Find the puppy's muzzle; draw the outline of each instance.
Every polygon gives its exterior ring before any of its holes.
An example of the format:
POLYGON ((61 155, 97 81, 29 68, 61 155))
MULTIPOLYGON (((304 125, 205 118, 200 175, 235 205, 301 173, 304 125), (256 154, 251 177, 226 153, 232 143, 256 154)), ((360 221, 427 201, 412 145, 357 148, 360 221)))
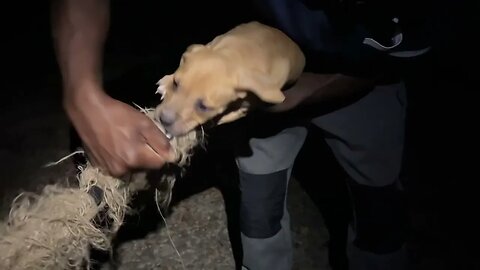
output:
POLYGON ((161 123, 162 125, 165 129, 165 134, 166 136, 170 141, 173 137, 173 135, 168 132, 169 127, 171 127, 174 123, 176 119, 176 114, 171 112, 161 110, 157 107, 155 114, 155 120, 161 123))
POLYGON ((167 110, 163 110, 159 112, 158 113, 157 118, 164 127, 168 127, 174 124, 177 118, 175 112, 167 110))

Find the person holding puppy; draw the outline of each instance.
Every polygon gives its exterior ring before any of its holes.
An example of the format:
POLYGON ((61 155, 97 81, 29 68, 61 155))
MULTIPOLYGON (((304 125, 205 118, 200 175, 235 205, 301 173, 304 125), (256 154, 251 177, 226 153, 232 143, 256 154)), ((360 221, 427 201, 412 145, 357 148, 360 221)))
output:
MULTIPOLYGON (((413 57, 425 53, 428 49, 424 42, 411 39, 400 29, 402 18, 395 17, 391 7, 383 7, 386 13, 378 14, 361 13, 351 15, 347 11, 365 9, 360 5, 370 2, 329 1, 320 6, 315 1, 285 0, 256 1, 258 8, 269 17, 271 24, 286 33, 303 48, 307 56, 307 69, 313 72, 303 74, 295 85, 285 92, 286 98, 284 103, 268 108, 268 115, 306 115, 329 135, 325 139, 348 175, 355 213, 349 232, 348 254, 350 269, 407 269, 406 261, 402 197, 399 179, 403 149, 404 123, 406 104, 404 86, 391 64, 392 58, 413 57)), ((103 91, 101 69, 103 45, 108 31, 110 8, 108 0, 52 0, 52 21, 55 49, 63 81, 64 96, 63 103, 68 116, 82 140, 92 162, 113 176, 120 176, 135 168, 160 168, 173 157, 168 140, 145 115, 130 106, 110 97, 103 91)), ((247 156, 238 156, 237 161, 240 173, 243 268, 251 270, 286 270, 292 268, 292 247, 288 212, 285 208, 286 192, 293 164, 308 130, 302 125, 288 125, 286 121, 280 131, 265 137, 251 137, 248 143, 254 154, 247 156)), ((262 126, 260 115, 265 113, 259 113, 253 117, 262 126)))
POLYGON ((411 59, 429 52, 428 36, 421 27, 429 25, 402 21, 411 18, 404 14, 404 7, 389 1, 385 4, 366 1, 329 1, 265 0, 255 2, 266 18, 266 23, 283 31, 302 47, 306 55, 306 71, 293 86, 285 91, 286 100, 281 104, 272 106, 261 113, 252 114, 248 122, 252 128, 247 137, 250 154, 237 157, 237 164, 239 169, 241 192, 241 227, 243 251, 243 269, 254 270, 274 269, 279 270, 292 270, 293 254, 289 215, 286 206, 287 189, 295 159, 302 146, 307 134, 307 127, 294 119, 309 119, 327 134, 324 139, 347 174, 354 215, 349 227, 347 248, 348 270, 410 270, 405 244, 406 238, 406 215, 400 178, 403 157, 406 107, 406 90, 401 76, 399 60, 411 59), (271 131, 264 126, 279 122, 271 131))

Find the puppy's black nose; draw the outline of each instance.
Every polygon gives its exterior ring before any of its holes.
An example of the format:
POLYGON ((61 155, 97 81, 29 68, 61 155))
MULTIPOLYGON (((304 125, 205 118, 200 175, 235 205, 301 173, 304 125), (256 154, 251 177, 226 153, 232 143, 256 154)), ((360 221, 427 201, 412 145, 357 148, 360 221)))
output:
POLYGON ((165 127, 171 126, 175 121, 176 117, 174 112, 166 111, 162 111, 164 112, 161 112, 159 119, 162 125, 165 127))

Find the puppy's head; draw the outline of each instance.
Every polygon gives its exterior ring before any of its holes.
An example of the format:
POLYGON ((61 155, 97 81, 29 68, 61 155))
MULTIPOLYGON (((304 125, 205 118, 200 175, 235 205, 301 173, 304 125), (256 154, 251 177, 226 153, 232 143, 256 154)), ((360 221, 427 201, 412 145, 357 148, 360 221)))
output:
POLYGON ((226 56, 207 47, 195 44, 190 46, 182 56, 178 69, 172 74, 164 76, 158 83, 158 91, 162 96, 163 101, 156 109, 156 117, 163 125, 168 133, 174 136, 182 135, 214 118, 221 118, 216 124, 230 122, 236 120, 245 114, 240 112, 246 108, 237 108, 233 111, 228 111, 233 103, 239 99, 245 98, 249 93, 253 93, 261 100, 268 103, 279 103, 283 101, 284 97, 280 89, 270 86, 268 79, 253 72, 244 69, 236 63, 231 63, 226 56))

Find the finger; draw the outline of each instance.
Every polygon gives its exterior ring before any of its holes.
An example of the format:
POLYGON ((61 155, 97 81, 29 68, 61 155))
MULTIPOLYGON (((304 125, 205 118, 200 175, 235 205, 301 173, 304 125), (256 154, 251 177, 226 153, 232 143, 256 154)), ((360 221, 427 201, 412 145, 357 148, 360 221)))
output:
POLYGON ((84 148, 86 156, 87 161, 93 166, 95 167, 99 167, 101 163, 100 164, 99 160, 95 155, 90 149, 90 148, 85 145, 84 144, 84 148))
POLYGON ((147 169, 158 169, 162 167, 167 162, 165 161, 169 161, 168 152, 163 152, 160 154, 153 150, 149 145, 145 144, 137 150, 139 151, 137 154, 135 164, 136 162, 136 167, 139 167, 147 169))
POLYGON ((112 162, 106 162, 104 158, 100 157, 97 153, 92 151, 87 147, 85 147, 85 150, 88 156, 89 161, 92 166, 100 170, 102 173, 110 175, 116 177, 120 176, 125 173, 126 169, 124 168, 127 166, 123 166, 114 161, 115 159, 111 157, 107 159, 112 162))
POLYGON ((124 160, 115 155, 113 155, 105 149, 103 149, 103 153, 102 160, 104 161, 100 169, 101 171, 110 175, 111 176, 118 178, 123 176, 127 173, 129 168, 124 160))
POLYGON ((117 178, 121 178, 125 177, 129 170, 125 163, 121 162, 112 162, 108 164, 108 170, 110 175, 117 178))
POLYGON ((168 139, 156 126, 152 124, 152 125, 146 128, 142 129, 141 135, 144 139, 146 144, 155 152, 159 155, 166 159, 166 160, 171 161, 175 158, 175 154, 168 139))

